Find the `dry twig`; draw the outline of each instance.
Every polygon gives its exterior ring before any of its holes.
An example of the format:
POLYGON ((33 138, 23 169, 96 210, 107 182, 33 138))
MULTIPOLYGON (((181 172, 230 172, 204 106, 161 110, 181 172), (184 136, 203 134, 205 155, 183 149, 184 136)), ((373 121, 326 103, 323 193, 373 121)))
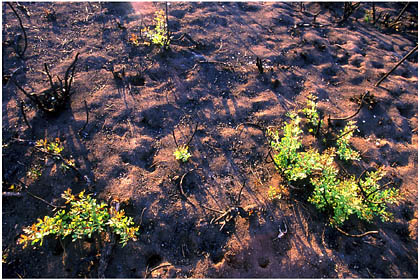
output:
POLYGON ((370 234, 377 234, 380 232, 376 231, 370 231, 360 234, 350 234, 346 232, 338 227, 335 227, 339 232, 349 237, 356 237, 358 238, 363 237, 370 234))
POLYGON ((416 44, 416 46, 405 56, 389 71, 375 84, 375 87, 378 87, 384 79, 386 79, 399 65, 403 62, 412 54, 418 49, 418 44, 416 44))
POLYGON ((19 47, 17 43, 16 50, 16 51, 19 56, 19 57, 23 58, 25 52, 27 48, 27 35, 24 27, 22 23, 22 21, 20 17, 14 8, 11 3, 13 2, 6 2, 10 7, 13 11, 17 18, 19 22, 19 24, 23 32, 24 36, 25 43, 23 51, 19 51, 19 47))

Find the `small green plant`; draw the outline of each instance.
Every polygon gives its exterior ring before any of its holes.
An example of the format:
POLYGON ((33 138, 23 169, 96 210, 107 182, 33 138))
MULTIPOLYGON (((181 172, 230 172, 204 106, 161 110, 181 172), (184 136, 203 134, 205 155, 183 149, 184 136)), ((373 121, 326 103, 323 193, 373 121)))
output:
POLYGON ((181 160, 182 162, 186 162, 191 156, 191 155, 188 150, 188 146, 186 145, 181 145, 179 146, 178 146, 174 153, 174 155, 177 160, 181 160))
POLYGON ((31 169, 27 172, 27 176, 32 179, 35 180, 37 180, 42 174, 42 167, 38 165, 35 165, 30 168, 31 169))
POLYGON ((56 155, 60 155, 64 148, 61 143, 59 138, 56 138, 55 141, 48 141, 45 137, 45 139, 36 140, 35 147, 39 148, 42 152, 51 153, 56 155))
POLYGON ((317 97, 311 94, 310 93, 307 97, 307 102, 306 106, 302 111, 306 117, 311 127, 309 130, 310 134, 318 131, 318 127, 322 125, 322 120, 320 120, 319 112, 317 110, 317 102, 316 104, 317 97))
POLYGON ((124 247, 129 240, 136 240, 136 234, 138 234, 139 227, 135 227, 132 218, 126 217, 123 210, 118 211, 103 202, 99 202, 90 195, 85 195, 83 191, 76 196, 72 194, 70 188, 61 195, 66 200, 66 204, 70 204, 70 208, 66 210, 60 210, 52 217, 46 216, 42 219, 38 219, 37 223, 23 229, 24 233, 19 238, 18 243, 23 245, 24 249, 29 244, 34 245, 39 242, 40 246, 42 246, 44 238, 49 235, 54 235, 57 237, 65 238, 67 236, 71 236, 73 242, 86 236, 91 237, 94 232, 102 232, 108 227, 115 233, 120 236, 120 242, 124 247))
MULTIPOLYGON (((356 127, 354 122, 349 122, 340 134, 337 140, 338 150, 334 147, 327 148, 321 153, 314 149, 304 150, 301 141, 303 130, 299 127, 301 118, 295 113, 289 114, 290 120, 283 125, 283 137, 280 137, 278 131, 269 130, 271 148, 276 152, 273 157, 276 168, 285 176, 288 181, 297 181, 308 178, 313 188, 312 193, 308 200, 318 208, 330 214, 330 224, 334 226, 341 226, 351 215, 355 214, 358 218, 371 222, 376 215, 386 222, 393 217, 387 210, 387 205, 397 203, 400 198, 399 190, 392 188, 386 189, 378 183, 386 174, 383 167, 374 172, 368 172, 366 176, 357 180, 353 177, 339 177, 339 170, 336 166, 335 161, 336 156, 346 160, 360 160, 360 155, 349 147, 348 143, 356 127)), ((270 197, 274 195, 273 190, 268 196, 270 197)))
MULTIPOLYGON (((150 27, 146 27, 141 30, 141 33, 144 34, 151 43, 162 47, 165 49, 169 48, 170 40, 168 27, 166 22, 165 13, 163 10, 160 10, 155 12, 155 17, 153 23, 153 25, 156 27, 153 29, 148 28, 150 27)), ((149 42, 145 42, 146 44, 150 44, 149 42)))
POLYGON ((7 248, 3 250, 2 257, 2 263, 5 264, 9 261, 7 260, 9 255, 9 249, 7 248))
POLYGON ((271 201, 276 200, 280 200, 282 197, 283 191, 283 186, 280 186, 280 188, 276 188, 272 186, 269 186, 268 195, 268 197, 271 201))
POLYGON ((354 121, 349 121, 342 131, 341 130, 337 140, 337 148, 338 146, 337 155, 338 153, 340 159, 347 160, 360 160, 360 154, 356 151, 351 148, 349 144, 349 141, 353 135, 354 132, 357 128, 354 121))
POLYGON ((366 10, 365 13, 364 20, 367 24, 368 23, 370 22, 371 14, 372 16, 372 11, 366 10))

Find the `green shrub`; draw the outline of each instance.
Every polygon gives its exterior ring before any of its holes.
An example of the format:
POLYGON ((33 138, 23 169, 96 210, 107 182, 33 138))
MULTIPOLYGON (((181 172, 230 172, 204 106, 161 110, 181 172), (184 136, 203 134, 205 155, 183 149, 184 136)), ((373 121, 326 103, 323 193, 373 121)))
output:
POLYGON ((89 195, 85 195, 83 191, 76 196, 72 194, 70 188, 61 195, 66 200, 66 204, 70 204, 70 209, 64 210, 59 210, 53 217, 45 216, 44 219, 38 219, 38 221, 29 227, 23 229, 24 233, 20 237, 18 241, 24 248, 29 244, 34 245, 39 242, 42 247, 44 237, 51 235, 63 238, 70 235, 73 242, 86 236, 91 237, 94 232, 102 232, 109 226, 112 232, 120 236, 120 242, 124 247, 130 239, 135 240, 138 233, 139 227, 132 226, 134 223, 132 219, 125 216, 124 210, 118 211, 113 208, 109 208, 107 204, 103 202, 100 203, 89 195))
POLYGON ((353 135, 353 133, 357 128, 354 121, 349 121, 342 131, 341 129, 340 131, 340 135, 338 136, 337 143, 338 150, 337 151, 338 156, 339 154, 340 159, 347 160, 360 160, 360 154, 356 151, 351 148, 349 144, 349 141, 353 135))
MULTIPOLYGON (((345 178, 339 176, 339 170, 335 165, 336 156, 345 160, 359 160, 360 156, 357 152, 351 149, 348 143, 357 127, 354 122, 349 122, 339 135, 337 139, 338 150, 333 147, 327 148, 321 153, 312 148, 304 150, 301 141, 303 130, 299 127, 301 120, 297 113, 291 113, 289 121, 284 123, 282 130, 283 137, 280 137, 278 131, 269 130, 270 144, 275 152, 273 158, 275 165, 288 181, 296 181, 308 178, 313 188, 311 195, 308 200, 318 208, 330 214, 330 224, 336 226, 343 224, 353 213, 363 220, 371 222, 375 216, 379 216, 383 221, 387 221, 393 216, 387 210, 387 205, 395 203, 400 199, 399 191, 394 188, 385 189, 378 183, 386 174, 383 168, 373 172, 368 172, 366 176, 357 180, 353 177, 345 178)), ((315 115, 302 112, 309 117, 315 115)))
POLYGON ((186 162, 191 156, 191 155, 188 150, 188 146, 186 145, 180 145, 182 146, 178 146, 174 153, 174 155, 177 160, 181 160, 182 162, 186 162))
POLYGON ((320 120, 320 116, 318 111, 317 110, 317 105, 316 103, 317 97, 311 94, 310 93, 307 97, 307 102, 306 107, 302 109, 302 111, 307 119, 311 127, 310 129, 309 127, 309 132, 312 133, 316 132, 318 128, 318 126, 322 125, 322 120, 320 120))
POLYGON ((170 43, 170 39, 168 35, 168 28, 165 17, 165 12, 162 10, 160 10, 155 12, 155 17, 153 23, 153 25, 156 27, 153 29, 148 28, 150 27, 146 27, 141 30, 142 34, 146 34, 145 35, 151 43, 160 46, 164 48, 168 48, 170 43))

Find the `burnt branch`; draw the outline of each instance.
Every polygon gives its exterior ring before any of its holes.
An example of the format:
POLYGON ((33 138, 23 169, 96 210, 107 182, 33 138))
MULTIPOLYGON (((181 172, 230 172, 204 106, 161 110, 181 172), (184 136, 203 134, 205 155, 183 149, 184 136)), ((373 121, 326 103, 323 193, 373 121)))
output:
POLYGON ((13 11, 17 18, 19 22, 19 24, 23 32, 25 43, 24 47, 22 51, 19 50, 19 44, 17 44, 16 49, 16 51, 19 56, 19 57, 23 58, 26 50, 27 48, 27 35, 21 19, 19 15, 14 8, 11 3, 13 2, 6 2, 10 7, 13 11))
POLYGON ((372 2, 372 18, 374 23, 376 23, 376 15, 375 2, 372 2))
POLYGON ((328 122, 330 122, 332 120, 347 120, 352 118, 356 116, 360 111, 364 103, 365 98, 369 93, 369 91, 366 91, 361 97, 360 105, 357 111, 353 114, 347 117, 341 118, 331 118, 329 115, 328 122))
POLYGON ((186 146, 190 146, 189 145, 193 139, 193 138, 195 135, 197 131, 198 127, 198 122, 197 122, 193 133, 190 138, 186 145, 186 146))
POLYGON ((64 82, 65 83, 63 91, 65 90, 66 94, 69 96, 71 95, 70 90, 71 90, 71 86, 74 76, 76 63, 78 59, 79 53, 77 53, 75 58, 74 60, 65 73, 64 82), (71 75, 69 80, 69 76, 71 70, 71 75))
POLYGON ((179 146, 176 139, 175 134, 174 130, 175 131, 174 129, 172 132, 172 135, 176 146, 178 149, 179 146))
POLYGON ((256 65, 260 74, 263 74, 264 71, 262 61, 258 56, 257 58, 256 65))
POLYGON ((24 101, 20 101, 20 107, 21 113, 26 124, 31 131, 32 129, 32 128, 27 119, 24 108, 24 103, 25 105, 24 101))
POLYGON ((402 63, 412 54, 418 49, 418 44, 403 58, 390 70, 375 84, 375 87, 378 87, 382 82, 384 80, 402 63))
POLYGON ((395 24, 402 16, 407 9, 410 3, 411 2, 407 2, 407 3, 403 9, 401 11, 397 17, 392 23, 393 24, 395 24))
POLYGON ((166 39, 165 46, 166 44, 165 48, 168 48, 170 41, 170 32, 169 28, 168 13, 168 2, 165 2, 165 8, 166 24, 166 39))
POLYGON ((345 2, 344 5, 343 17, 342 18, 338 23, 341 24, 345 22, 357 9, 360 5, 360 2, 356 3, 357 4, 353 4, 350 2, 345 2))
POLYGON ((83 130, 85 129, 89 121, 89 112, 86 100, 84 100, 85 109, 86 113, 86 121, 82 128, 78 131, 79 135, 82 135, 83 130))
POLYGON ((78 59, 79 53, 77 53, 75 59, 71 64, 66 71, 64 78, 64 82, 56 75, 58 81, 54 82, 46 63, 44 63, 45 72, 48 78, 50 88, 47 89, 38 94, 33 93, 29 94, 15 81, 14 82, 17 87, 33 102, 35 103, 38 108, 46 113, 53 114, 60 112, 60 110, 64 108, 67 102, 71 95, 71 85, 74 78, 76 63, 78 59))

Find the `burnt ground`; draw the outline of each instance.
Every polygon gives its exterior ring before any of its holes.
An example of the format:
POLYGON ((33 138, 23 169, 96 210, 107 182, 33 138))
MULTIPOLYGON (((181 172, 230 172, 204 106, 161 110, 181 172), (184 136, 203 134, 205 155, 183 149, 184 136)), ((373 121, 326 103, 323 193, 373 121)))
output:
POLYGON ((417 52, 400 65, 378 88, 374 83, 417 44, 417 3, 412 3, 402 17, 399 29, 386 27, 381 21, 387 13, 394 20, 405 3, 376 3, 376 12, 382 16, 376 25, 363 20, 371 4, 364 3, 341 25, 344 3, 229 3, 171 3, 169 7, 169 25, 173 38, 169 51, 163 51, 153 46, 132 46, 129 37, 151 23, 155 10, 164 9, 164 3, 21 3, 30 12, 29 17, 17 8, 28 35, 28 46, 23 60, 16 55, 16 42, 22 45, 20 25, 9 6, 2 4, 2 76, 2 173, 3 191, 9 191, 12 184, 23 196, 2 198, 2 222, 3 278, 97 277, 101 249, 106 242, 100 237, 73 242, 65 239, 63 246, 51 236, 42 247, 23 249, 16 244, 23 227, 30 225, 39 217, 53 214, 53 208, 44 202, 62 205, 61 193, 70 187, 75 194, 84 189, 105 201, 116 199, 123 201, 125 210, 142 227, 139 239, 123 248, 115 246, 104 276, 123 278, 143 278, 146 272, 163 265, 146 276, 178 278, 256 277, 295 278, 345 277, 368 278, 418 278, 418 178, 418 65, 417 52), (250 123, 280 128, 288 111, 304 106, 306 96, 311 93, 319 98, 319 107, 325 116, 345 117, 356 111, 359 105, 355 100, 367 89, 374 98, 373 106, 364 106, 354 118, 360 128, 351 143, 362 155, 362 160, 345 168, 358 176, 367 168, 386 166, 387 179, 404 194, 400 204, 391 208, 396 219, 386 223, 376 220, 371 224, 352 219, 343 227, 352 235, 374 229, 380 233, 359 238, 348 237, 327 225, 327 217, 306 201, 307 194, 289 190, 277 201, 269 201, 267 193, 269 186, 278 186, 283 182, 273 164, 266 161, 268 146, 262 132, 250 123), (62 76, 79 51, 71 100, 57 116, 48 116, 39 111, 10 80, 14 79, 29 92, 40 92, 49 86, 43 65, 47 63, 53 76, 62 76), (72 170, 62 171, 58 162, 48 160, 34 151, 33 141, 46 138, 52 140, 58 137, 64 144, 63 156, 74 159, 80 174, 72 170), (240 205, 254 211, 249 218, 237 217, 222 230, 210 221, 217 214, 201 206, 223 210, 233 205, 242 187, 240 205), (173 130, 179 143, 186 143, 193 132, 197 122, 199 127, 190 145, 192 156, 186 164, 176 161, 173 154, 176 147, 172 137, 173 130), (125 86, 116 80, 110 70, 126 68, 126 77, 139 76, 137 83, 127 79, 125 86), (19 100, 25 100, 25 114, 32 129, 27 128, 19 106, 19 100), (287 224, 287 235, 277 240, 279 226, 287 224), (89 111, 89 121, 82 134, 77 133, 86 123, 85 100, 89 111), (258 73, 256 57, 262 58, 264 73, 258 73), (37 179, 27 173, 37 168, 41 174, 37 179), (185 196, 179 190, 180 177, 191 170, 184 178, 182 186, 185 196), (27 191, 44 200, 35 199, 27 191))

